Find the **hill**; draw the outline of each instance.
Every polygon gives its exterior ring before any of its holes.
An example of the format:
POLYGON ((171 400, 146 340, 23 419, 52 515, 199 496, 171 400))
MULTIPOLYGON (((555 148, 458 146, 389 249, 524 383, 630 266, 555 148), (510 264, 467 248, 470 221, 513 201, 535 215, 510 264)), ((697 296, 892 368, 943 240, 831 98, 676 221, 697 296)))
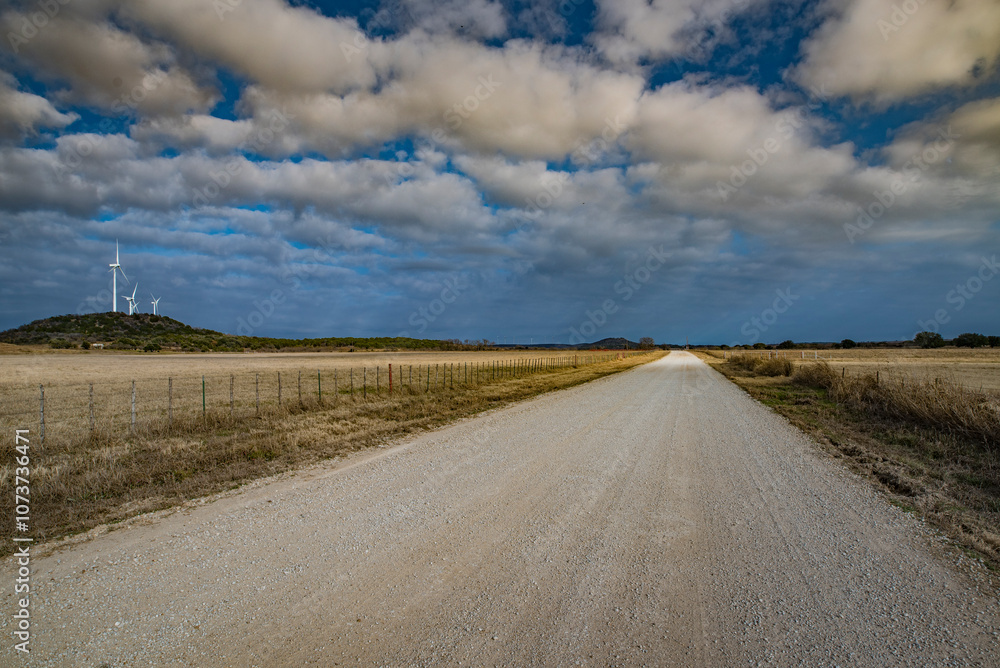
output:
POLYGON ((132 315, 110 312, 84 315, 63 315, 40 320, 0 333, 0 342, 15 345, 41 344, 57 348, 89 347, 96 343, 103 344, 105 348, 123 350, 171 350, 191 352, 239 352, 246 349, 268 351, 381 349, 440 350, 459 348, 454 342, 396 337, 334 337, 311 339, 290 339, 238 336, 190 326, 169 317, 142 313, 132 315))
POLYGON ((639 344, 620 337, 606 338, 596 342, 588 344, 583 344, 576 346, 579 349, 595 349, 618 350, 639 350, 639 344))

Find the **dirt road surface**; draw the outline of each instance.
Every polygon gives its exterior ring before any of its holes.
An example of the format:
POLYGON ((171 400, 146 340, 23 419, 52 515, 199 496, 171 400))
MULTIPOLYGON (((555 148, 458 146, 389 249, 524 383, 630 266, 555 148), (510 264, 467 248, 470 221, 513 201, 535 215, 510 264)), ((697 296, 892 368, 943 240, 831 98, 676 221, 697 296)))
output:
MULTIPOLYGON (((635 370, 469 420, 339 466, 329 465, 133 525, 53 553, 35 562, 31 661, 13 656, 10 613, 2 615, 3 665, 131 666, 474 665, 826 666, 999 665, 1000 610, 984 576, 953 562, 929 531, 824 455, 808 439, 687 353, 678 353, 635 370)), ((14 595, 4 594, 5 610, 14 610, 14 595)), ((8 563, 1 574, 13 582, 8 563)))

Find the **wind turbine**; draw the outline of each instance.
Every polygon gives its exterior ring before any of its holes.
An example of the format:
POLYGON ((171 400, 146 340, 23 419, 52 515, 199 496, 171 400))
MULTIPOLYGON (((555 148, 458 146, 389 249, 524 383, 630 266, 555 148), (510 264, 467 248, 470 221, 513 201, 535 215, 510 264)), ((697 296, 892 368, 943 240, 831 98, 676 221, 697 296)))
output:
POLYGON ((118 240, 116 238, 116 260, 114 264, 109 264, 110 270, 113 274, 113 312, 117 312, 117 287, 116 280, 118 272, 121 272, 124 279, 128 282, 128 280, 119 262, 118 240))
POLYGON ((129 305, 129 315, 133 315, 137 310, 137 304, 135 298, 135 293, 137 289, 138 283, 136 283, 133 291, 132 296, 128 296, 124 297, 129 305))
POLYGON ((157 306, 160 299, 161 298, 156 298, 151 292, 150 294, 152 301, 153 311, 153 315, 157 315, 157 306))

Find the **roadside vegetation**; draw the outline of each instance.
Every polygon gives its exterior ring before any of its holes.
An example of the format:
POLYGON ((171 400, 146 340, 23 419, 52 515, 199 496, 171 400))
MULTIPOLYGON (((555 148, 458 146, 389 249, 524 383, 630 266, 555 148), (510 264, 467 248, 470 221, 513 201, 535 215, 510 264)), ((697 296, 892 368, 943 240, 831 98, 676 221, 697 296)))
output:
MULTIPOLYGON (((103 524, 114 523, 142 513, 172 507, 188 500, 239 487, 249 481, 389 443, 399 438, 555 390, 564 389, 636 367, 665 355, 657 351, 579 366, 569 365, 525 375, 428 392, 406 386, 390 395, 369 393, 366 400, 360 392, 328 395, 322 405, 315 399, 262 408, 260 416, 231 418, 227 412, 209 413, 205 418, 191 417, 177 418, 169 430, 161 426, 132 434, 114 434, 98 431, 88 438, 35 449, 32 453, 32 507, 39 510, 32 516, 34 536, 42 541, 78 533, 103 524)), ((0 485, 11 488, 13 471, 10 466, 0 467, 0 485)), ((0 448, 4 462, 13 462, 13 440, 0 448)), ((12 517, 13 494, 0 501, 0 511, 12 517)), ((12 543, 5 539, 0 554, 9 554, 12 543)), ((10 536, 12 526, 1 534, 10 536)))
POLYGON ((718 353, 702 353, 705 359, 751 395, 818 439, 825 449, 881 488, 896 505, 919 515, 937 527, 956 544, 982 558, 991 569, 1000 569, 1000 394, 967 387, 947 380, 886 376, 876 371, 849 374, 824 362, 800 362, 736 355, 725 361, 718 353))

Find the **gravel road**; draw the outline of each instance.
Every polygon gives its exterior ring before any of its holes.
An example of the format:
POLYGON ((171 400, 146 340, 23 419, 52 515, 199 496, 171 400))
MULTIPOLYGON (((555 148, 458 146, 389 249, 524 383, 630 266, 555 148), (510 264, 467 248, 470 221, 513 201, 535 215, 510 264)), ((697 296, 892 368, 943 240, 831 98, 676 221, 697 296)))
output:
MULTIPOLYGON (((32 660, 20 661, 10 649, 11 614, 2 615, 2 665, 72 666, 539 665, 762 666, 1000 665, 1000 607, 985 575, 973 563, 957 564, 932 533, 822 453, 807 438, 688 353, 675 353, 641 368, 462 422, 350 461, 326 465, 130 525, 39 558, 34 564, 32 660)), ((15 577, 8 562, 1 573, 8 583, 15 577)), ((14 610, 14 594, 4 594, 5 609, 14 610)))

